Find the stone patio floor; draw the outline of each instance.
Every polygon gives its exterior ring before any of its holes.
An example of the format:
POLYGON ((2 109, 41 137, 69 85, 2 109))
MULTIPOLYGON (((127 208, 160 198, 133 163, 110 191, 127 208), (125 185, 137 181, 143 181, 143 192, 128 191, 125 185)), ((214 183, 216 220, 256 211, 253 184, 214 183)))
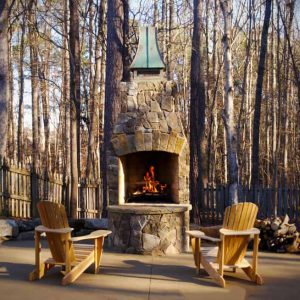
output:
MULTIPOLYGON (((227 280, 227 287, 223 289, 215 285, 213 281, 202 271, 200 275, 195 275, 191 252, 179 255, 166 257, 157 257, 115 253, 105 250, 102 260, 102 267, 99 274, 85 273, 74 283, 65 287, 60 285, 61 275, 58 268, 51 269, 44 279, 33 282, 28 282, 28 274, 33 269, 34 259, 34 241, 16 241, 12 240, 0 243, 0 299, 6 300, 13 299, 31 300, 40 299, 44 300, 48 299, 52 300, 68 299, 72 300, 115 299, 149 299, 153 300, 166 299, 230 299, 234 300, 245 299, 300 299, 300 254, 292 254, 260 253, 259 270, 264 280, 264 286, 257 286, 248 281, 242 272, 228 273, 227 280)), ((46 259, 49 254, 49 250, 45 249, 43 253, 46 259)))

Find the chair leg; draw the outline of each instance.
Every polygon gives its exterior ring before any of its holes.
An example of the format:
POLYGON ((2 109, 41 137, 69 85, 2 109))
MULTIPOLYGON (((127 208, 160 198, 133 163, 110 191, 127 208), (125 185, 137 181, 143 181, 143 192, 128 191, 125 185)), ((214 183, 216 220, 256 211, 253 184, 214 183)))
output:
POLYGON ((263 281, 261 276, 257 273, 256 274, 251 266, 248 266, 250 267, 242 268, 242 269, 245 273, 250 279, 252 281, 259 285, 262 285, 263 281))
POLYGON ((220 236, 221 240, 221 242, 219 242, 219 254, 220 252, 219 261, 219 273, 222 278, 223 278, 224 268, 224 257, 225 237, 222 233, 220 236))
POLYGON ((62 281, 62 285, 66 285, 71 283, 75 281, 94 261, 94 251, 92 251, 84 260, 79 263, 63 277, 62 281))
POLYGON ((101 260, 102 255, 103 251, 104 236, 99 238, 95 239, 94 244, 95 242, 94 251, 95 252, 94 254, 95 258, 93 259, 95 260, 94 267, 94 273, 97 274, 99 272, 101 260))
POLYGON ((205 270, 216 283, 220 286, 224 288, 225 288, 226 284, 224 279, 222 275, 214 268, 211 265, 208 261, 207 262, 203 256, 201 258, 201 263, 203 266, 205 270))
POLYGON ((200 273, 200 269, 201 253, 201 240, 199 238, 191 237, 191 242, 194 258, 194 260, 196 268, 196 274, 198 274, 200 273))
POLYGON ((71 241, 67 238, 64 240, 65 244, 65 270, 66 274, 70 272, 71 270, 71 262, 70 253, 71 241))
POLYGON ((262 284, 262 280, 261 276, 257 273, 258 255, 258 247, 260 240, 259 241, 259 236, 257 233, 254 237, 253 249, 253 253, 252 268, 251 266, 244 268, 243 269, 243 270, 248 277, 254 282, 257 284, 261 285, 262 284))
POLYGON ((40 263, 40 258, 41 246, 40 239, 41 233, 36 231, 35 234, 35 268, 29 275, 29 280, 31 281, 35 280, 40 279, 45 275, 45 265, 42 263, 40 263))
POLYGON ((31 272, 30 272, 29 276, 29 280, 32 281, 43 278, 46 272, 45 269, 44 264, 39 264, 41 265, 37 268, 36 268, 31 272))

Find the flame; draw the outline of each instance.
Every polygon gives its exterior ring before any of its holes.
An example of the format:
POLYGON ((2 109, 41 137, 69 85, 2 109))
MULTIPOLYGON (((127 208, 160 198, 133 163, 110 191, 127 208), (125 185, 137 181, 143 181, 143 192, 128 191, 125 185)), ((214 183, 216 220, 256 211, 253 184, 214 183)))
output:
POLYGON ((155 170, 154 166, 150 166, 149 171, 145 174, 143 179, 144 179, 145 184, 142 188, 142 192, 138 190, 133 193, 134 195, 138 195, 144 193, 163 193, 167 186, 167 184, 163 184, 159 182, 159 181, 155 179, 155 170))

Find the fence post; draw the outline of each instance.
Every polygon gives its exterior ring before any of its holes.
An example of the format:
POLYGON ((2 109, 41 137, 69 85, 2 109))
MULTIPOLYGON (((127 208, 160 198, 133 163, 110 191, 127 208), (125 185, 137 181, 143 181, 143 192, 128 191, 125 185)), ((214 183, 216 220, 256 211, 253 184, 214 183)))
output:
POLYGON ((296 220, 296 224, 298 228, 300 227, 299 212, 299 197, 300 193, 299 195, 299 190, 296 190, 296 196, 295 194, 296 202, 296 216, 295 214, 296 220))
POLYGON ((102 212, 102 199, 101 194, 102 196, 101 190, 101 186, 100 179, 97 183, 95 196, 96 206, 95 206, 98 211, 97 216, 99 218, 101 218, 102 212))
POLYGON ((62 182, 61 195, 61 202, 65 207, 67 214, 68 216, 68 209, 66 201, 66 187, 65 178, 63 177, 61 178, 62 182))
POLYGON ((31 180, 31 201, 32 207, 31 205, 32 213, 32 217, 38 217, 37 204, 39 200, 39 178, 37 173, 33 170, 32 169, 30 178, 31 180))
POLYGON ((85 197, 87 192, 87 181, 85 180, 80 179, 79 182, 80 182, 79 187, 78 197, 79 196, 78 202, 80 211, 79 216, 79 218, 85 218, 87 217, 86 214, 85 197))
POLYGON ((8 172, 9 168, 7 163, 5 159, 3 157, 2 160, 2 198, 3 204, 2 208, 1 215, 6 216, 8 217, 10 212, 9 211, 9 200, 10 196, 8 186, 8 172))
POLYGON ((69 177, 65 176, 63 178, 63 198, 64 204, 66 208, 67 212, 67 214, 70 218, 71 214, 70 195, 70 182, 69 177))

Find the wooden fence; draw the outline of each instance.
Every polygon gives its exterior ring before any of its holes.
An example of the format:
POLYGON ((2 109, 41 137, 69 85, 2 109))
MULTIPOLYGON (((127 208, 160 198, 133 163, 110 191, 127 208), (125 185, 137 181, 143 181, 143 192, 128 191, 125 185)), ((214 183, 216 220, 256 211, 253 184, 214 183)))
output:
MULTIPOLYGON (((70 215, 70 186, 68 182, 64 180, 61 175, 55 174, 50 176, 46 175, 35 174, 29 169, 24 167, 6 163, 4 160, 0 159, 0 215, 15 217, 26 218, 37 216, 36 207, 36 203, 40 200, 47 200, 64 204, 66 206, 68 214, 70 215)), ((239 196, 240 201, 248 201, 256 203, 259 207, 259 218, 264 218, 276 215, 281 216, 288 214, 291 220, 299 226, 300 222, 299 218, 300 190, 295 188, 283 187, 276 189, 266 187, 244 188, 240 189, 239 196)), ((198 212, 197 216, 200 218, 202 224, 220 224, 222 221, 225 207, 229 205, 228 200, 229 190, 228 186, 219 186, 215 187, 206 187, 202 192, 203 198, 201 203, 196 203, 194 210, 198 212)), ((101 185, 100 183, 85 182, 81 182, 78 188, 78 193, 77 214, 78 218, 95 218, 100 216, 103 208, 101 185)))
POLYGON ((8 166, 2 159, 0 162, 0 215, 16 217, 31 218, 31 172, 26 169, 13 166, 8 167, 8 166))
MULTIPOLYGON (((276 189, 268 187, 260 187, 250 188, 242 187, 239 192, 239 202, 252 202, 258 205, 259 209, 258 218, 262 219, 267 217, 269 218, 276 215, 279 216, 283 216, 288 215, 292 221, 300 225, 299 214, 300 206, 299 208, 300 200, 300 190, 295 188, 285 187, 280 187, 276 189)), ((202 203, 196 203, 198 214, 202 224, 218 224, 222 223, 225 208, 229 205, 228 201, 229 197, 229 186, 218 186, 216 187, 208 187, 204 188, 203 193, 202 203)))
MULTIPOLYGON (((0 159, 0 215, 5 216, 21 218, 29 218, 37 216, 36 207, 36 203, 40 200, 46 200, 64 204, 70 216, 70 185, 63 178, 60 174, 54 174, 50 175, 44 174, 37 174, 21 165, 17 166, 0 159)), ((77 214, 79 218, 95 218, 100 216, 102 211, 102 200, 99 183, 83 182, 78 187, 78 193, 77 214)))

